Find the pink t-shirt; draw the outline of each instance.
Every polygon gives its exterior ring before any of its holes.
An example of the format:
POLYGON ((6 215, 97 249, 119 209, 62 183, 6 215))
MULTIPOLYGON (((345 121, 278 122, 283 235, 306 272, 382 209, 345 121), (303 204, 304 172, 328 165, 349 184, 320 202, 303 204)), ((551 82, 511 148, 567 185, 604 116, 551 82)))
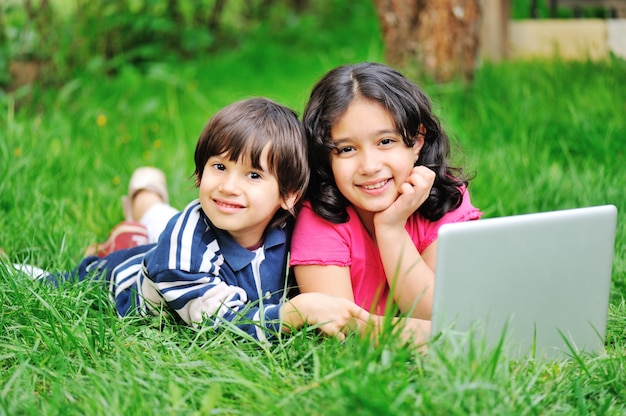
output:
MULTIPOLYGON (((379 314, 384 313, 389 293, 389 289, 378 249, 366 230, 353 207, 349 206, 347 210, 350 219, 345 223, 334 224, 316 215, 309 202, 305 202, 297 218, 291 244, 290 265, 332 265, 349 267, 355 303, 367 310, 373 310, 379 314)), ((464 189, 463 201, 459 208, 446 214, 438 221, 432 222, 416 213, 407 219, 406 228, 419 252, 422 253, 436 238, 441 224, 479 219, 482 213, 471 204, 469 192, 464 189)))

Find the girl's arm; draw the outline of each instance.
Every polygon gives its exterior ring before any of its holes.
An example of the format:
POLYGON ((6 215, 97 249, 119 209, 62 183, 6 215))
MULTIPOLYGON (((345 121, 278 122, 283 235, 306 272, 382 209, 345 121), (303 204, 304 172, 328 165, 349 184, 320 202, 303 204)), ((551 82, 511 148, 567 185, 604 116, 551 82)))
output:
POLYGON ((408 217, 413 214, 426 199, 435 180, 435 173, 422 165, 414 168, 410 176, 400 189, 400 194, 394 203, 384 211, 374 214, 374 228, 376 240, 387 279, 394 299, 403 313, 408 313, 413 317, 423 319, 430 319, 432 312, 432 303, 434 284, 434 270, 436 251, 436 244, 432 244, 420 255, 405 227, 408 217))
POLYGON ((296 265, 294 271, 300 293, 319 292, 347 299, 354 303, 354 295, 350 275, 350 270, 348 266, 325 265, 296 265))
POLYGON ((292 329, 299 328, 306 324, 316 325, 319 330, 328 335, 334 336, 343 341, 347 333, 356 330, 363 334, 372 333, 366 328, 374 323, 370 314, 353 302, 341 297, 334 296, 324 293, 311 292, 298 295, 283 304, 281 311, 281 319, 283 323, 283 331, 288 332, 292 329))
POLYGON ((316 325, 318 329, 328 335, 334 336, 343 341, 348 333, 358 330, 360 335, 376 338, 386 325, 390 324, 399 334, 402 340, 418 347, 421 351, 425 351, 430 334, 431 321, 412 318, 393 318, 389 320, 382 316, 371 314, 352 302, 345 299, 322 293, 304 293, 295 297, 282 306, 281 317, 283 324, 283 331, 288 332, 293 328, 299 328, 306 323, 316 325))
MULTIPOLYGON (((322 331, 330 335, 336 335, 340 340, 346 336, 339 330, 356 325, 362 333, 374 336, 382 330, 387 320, 383 316, 368 313, 363 309, 353 303, 354 297, 350 277, 349 267, 312 265, 303 266, 294 266, 294 270, 299 289, 302 294, 292 299, 293 305, 285 305, 285 310, 290 311, 282 314, 286 322, 289 315, 294 310, 288 309, 294 305, 301 305, 307 300, 298 298, 303 296, 320 295, 333 295, 326 298, 322 298, 316 303, 319 307, 312 311, 296 306, 296 311, 301 310, 303 315, 293 314, 291 325, 297 328, 303 324, 298 316, 306 316, 309 323, 322 323, 325 319, 330 324, 319 327, 322 331), (325 315, 319 315, 323 311, 325 315), (346 326, 348 321, 350 325, 346 326)), ((422 319, 410 318, 395 318, 391 321, 400 329, 402 339, 420 346, 426 342, 430 334, 430 321, 422 319)))
POLYGON ((377 241, 385 273, 394 299, 401 311, 415 318, 426 319, 431 319, 434 283, 434 267, 436 252, 436 242, 431 244, 421 256, 408 233, 405 229, 391 229, 377 228, 376 233, 377 241))

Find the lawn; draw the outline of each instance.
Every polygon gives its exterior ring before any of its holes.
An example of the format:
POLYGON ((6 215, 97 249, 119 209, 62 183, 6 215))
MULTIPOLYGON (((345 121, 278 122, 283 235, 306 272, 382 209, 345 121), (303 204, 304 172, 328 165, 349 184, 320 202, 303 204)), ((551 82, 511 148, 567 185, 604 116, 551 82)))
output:
MULTIPOLYGON (((304 330, 268 346, 240 340, 235 335, 179 326, 163 318, 117 318, 109 299, 98 285, 86 284, 55 289, 0 270, 0 414, 407 414, 624 414, 626 410, 626 262, 626 213, 626 62, 616 59, 605 62, 513 62, 481 64, 471 85, 423 83, 454 142, 453 158, 476 175, 470 186, 473 203, 491 217, 605 204, 617 205, 619 216, 605 353, 548 361, 513 358, 472 341, 460 348, 436 347, 424 356, 403 345, 388 333, 377 344, 351 337, 344 343, 318 337, 313 330, 304 330)), ((86 245, 103 239, 122 216, 120 200, 132 171, 140 165, 155 165, 167 172, 172 203, 181 208, 197 194, 192 181, 194 144, 206 120, 219 108, 242 97, 264 95, 302 111, 312 84, 327 70, 341 63, 383 59, 376 31, 361 29, 348 38, 342 33, 320 33, 317 42, 272 43, 267 38, 252 40, 241 48, 183 62, 148 65, 144 71, 125 66, 116 78, 95 76, 87 70, 56 89, 24 91, 0 97, 0 243, 11 261, 32 263, 51 270, 65 270, 77 264, 86 245)))

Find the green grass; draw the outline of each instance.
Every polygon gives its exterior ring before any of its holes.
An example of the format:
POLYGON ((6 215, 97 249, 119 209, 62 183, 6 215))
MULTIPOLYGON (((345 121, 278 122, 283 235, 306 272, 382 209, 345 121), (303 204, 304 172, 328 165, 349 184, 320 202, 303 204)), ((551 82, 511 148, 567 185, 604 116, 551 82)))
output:
MULTIPOLYGON (((477 175, 471 186, 473 202, 489 217, 611 203, 619 208, 619 220, 605 353, 550 361, 514 360, 505 353, 468 339, 457 347, 437 344, 425 358, 400 344, 394 336, 385 336, 377 344, 351 337, 344 344, 319 338, 314 331, 301 331, 270 346, 241 341, 229 334, 179 326, 160 318, 117 318, 105 292, 91 283, 56 290, 10 274, 0 266, 0 414, 375 414, 623 414, 626 410, 626 302, 625 238, 626 172, 623 147, 626 141, 626 62, 615 60, 606 63, 522 62, 482 65, 471 85, 424 85, 458 147, 454 157, 477 175)), ((105 239, 110 228, 123 218, 119 201, 133 168, 149 163, 167 172, 172 203, 180 208, 196 195, 191 179, 194 145, 203 124, 219 108, 239 98, 265 94, 301 112, 312 84, 327 70, 340 63, 382 59, 377 34, 366 26, 347 25, 309 40, 293 39, 287 44, 269 42, 266 35, 237 50, 183 63, 152 65, 144 74, 127 67, 116 79, 97 78, 87 72, 57 90, 33 91, 30 99, 0 98, 0 245, 13 261, 24 261, 59 271, 76 265, 86 244, 105 239), (100 115, 107 116, 105 125, 96 124, 100 115)))

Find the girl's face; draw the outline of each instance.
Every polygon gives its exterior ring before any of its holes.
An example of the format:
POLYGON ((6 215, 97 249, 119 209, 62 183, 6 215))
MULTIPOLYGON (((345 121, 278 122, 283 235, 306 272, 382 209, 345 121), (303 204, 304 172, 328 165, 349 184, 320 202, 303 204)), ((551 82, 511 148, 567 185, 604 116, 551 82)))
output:
POLYGON ((231 162, 226 154, 210 157, 205 166, 199 185, 199 196, 202 208, 215 226, 228 232, 242 247, 251 247, 257 245, 263 237, 266 228, 276 212, 281 208, 288 209, 293 205, 294 200, 284 201, 280 194, 277 179, 267 168, 268 143, 261 156, 261 169, 254 169, 250 163, 242 159, 231 162))
POLYGON ((421 135, 413 147, 407 147, 397 131, 391 115, 378 103, 357 97, 349 106, 346 112, 331 129, 331 137, 338 150, 331 154, 331 165, 334 178, 339 190, 359 213, 384 211, 395 201, 399 194, 399 189, 409 176, 423 144, 421 135))

